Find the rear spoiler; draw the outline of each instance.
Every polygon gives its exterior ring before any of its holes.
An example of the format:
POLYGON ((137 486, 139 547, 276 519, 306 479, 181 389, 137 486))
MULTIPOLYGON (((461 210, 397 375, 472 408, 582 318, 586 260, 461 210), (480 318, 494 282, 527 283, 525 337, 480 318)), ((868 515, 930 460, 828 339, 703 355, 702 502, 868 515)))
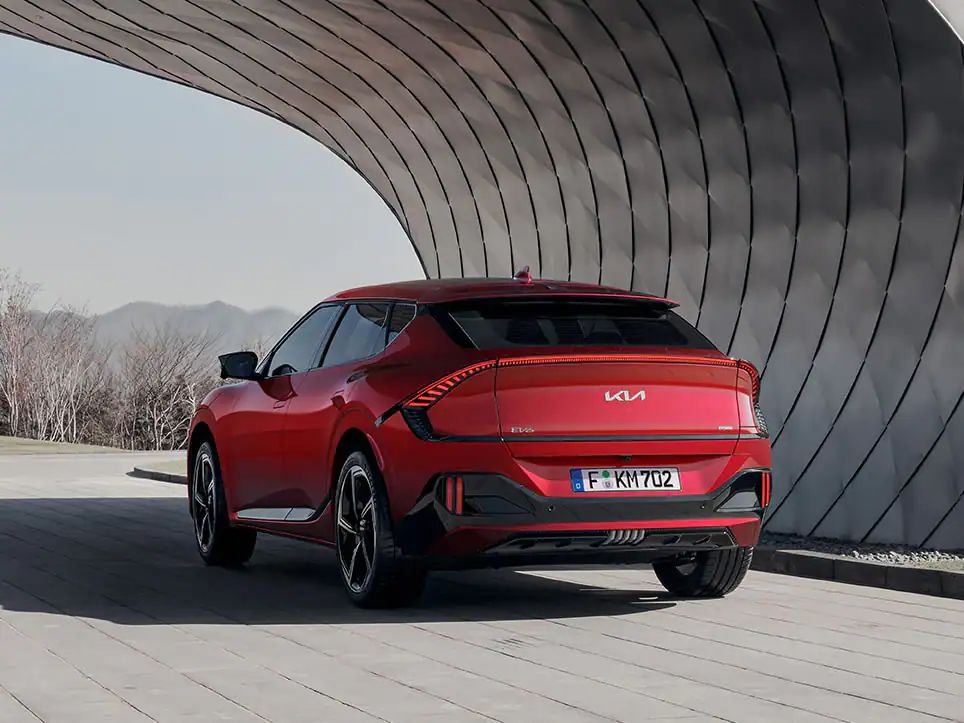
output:
POLYGON ((455 298, 428 302, 429 305, 444 305, 470 301, 488 301, 507 300, 516 301, 534 299, 547 299, 562 298, 603 300, 607 299, 618 300, 628 300, 642 302, 659 309, 668 310, 679 306, 678 302, 670 299, 636 292, 615 290, 611 291, 576 291, 561 288, 553 289, 551 283, 529 290, 523 286, 519 287, 523 292, 515 292, 509 295, 502 291, 485 292, 473 294, 471 298, 455 298))

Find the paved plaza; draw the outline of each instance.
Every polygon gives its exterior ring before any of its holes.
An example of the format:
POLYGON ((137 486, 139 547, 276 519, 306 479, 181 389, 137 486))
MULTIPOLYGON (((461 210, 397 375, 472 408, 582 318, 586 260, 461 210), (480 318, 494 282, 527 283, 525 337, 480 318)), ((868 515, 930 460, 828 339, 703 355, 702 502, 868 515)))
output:
POLYGON ((252 564, 243 570, 205 569, 194 550, 183 487, 130 478, 125 473, 144 456, 121 454, 0 456, 0 721, 96 722, 105 721, 554 721, 875 721, 964 720, 964 602, 752 572, 739 590, 724 600, 686 601, 668 598, 648 568, 478 572, 434 575, 419 606, 401 611, 362 611, 349 605, 340 588, 333 555, 323 548, 261 536, 252 564))

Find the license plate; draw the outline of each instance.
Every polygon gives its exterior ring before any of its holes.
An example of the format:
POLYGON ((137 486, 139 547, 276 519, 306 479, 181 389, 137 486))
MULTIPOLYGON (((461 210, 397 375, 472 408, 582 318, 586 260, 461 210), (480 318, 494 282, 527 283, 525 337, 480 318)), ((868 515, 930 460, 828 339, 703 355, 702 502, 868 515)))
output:
POLYGON ((576 493, 591 492, 664 491, 679 491, 681 487, 678 468, 599 468, 597 469, 571 469, 570 474, 572 489, 576 493))

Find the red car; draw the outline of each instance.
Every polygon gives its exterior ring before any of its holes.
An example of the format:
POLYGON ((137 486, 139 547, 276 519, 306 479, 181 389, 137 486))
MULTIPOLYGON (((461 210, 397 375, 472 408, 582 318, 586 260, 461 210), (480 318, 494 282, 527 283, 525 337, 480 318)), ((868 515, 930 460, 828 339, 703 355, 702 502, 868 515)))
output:
POLYGON ((189 449, 189 500, 200 554, 208 565, 239 565, 250 559, 259 530, 334 546, 348 597, 364 606, 402 605, 418 597, 430 568, 651 562, 659 579, 671 593, 682 596, 722 596, 737 587, 746 572, 770 496, 770 450, 766 427, 758 408, 759 378, 752 364, 727 357, 674 312, 668 299, 586 284, 533 280, 523 271, 513 279, 429 280, 360 288, 335 295, 305 314, 260 363, 251 351, 221 356, 222 376, 243 381, 216 389, 204 400, 193 419, 189 449))

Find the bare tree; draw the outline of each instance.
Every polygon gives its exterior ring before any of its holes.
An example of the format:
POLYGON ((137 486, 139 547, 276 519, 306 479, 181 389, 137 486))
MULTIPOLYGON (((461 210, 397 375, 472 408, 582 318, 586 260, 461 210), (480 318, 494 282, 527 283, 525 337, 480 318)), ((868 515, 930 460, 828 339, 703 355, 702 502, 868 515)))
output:
POLYGON ((0 390, 6 430, 13 435, 60 442, 93 441, 103 433, 101 422, 105 411, 105 400, 109 401, 109 376, 106 369, 107 350, 96 343, 92 322, 82 312, 69 309, 56 309, 44 313, 30 310, 37 289, 8 274, 0 274, 0 390))
POLYGON ((34 320, 29 359, 29 373, 23 375, 28 382, 23 392, 27 431, 30 436, 40 439, 63 442, 98 441, 103 433, 103 419, 110 406, 110 376, 107 370, 108 350, 96 342, 92 321, 81 313, 66 309, 40 315, 34 320))
MULTIPOLYGON (((96 338, 95 321, 81 310, 58 308, 45 312, 31 310, 38 288, 0 269, 0 433, 52 441, 109 444, 130 449, 173 449, 185 446, 190 420, 203 397, 219 384, 213 347, 218 338, 210 333, 183 333, 168 327, 136 329, 130 342, 113 351, 96 338)), ((257 339, 250 347, 261 351, 267 344, 257 339)))
POLYGON ((259 359, 263 359, 266 354, 273 348, 275 340, 262 334, 253 340, 243 345, 240 350, 255 352, 259 359))
POLYGON ((18 276, 0 269, 0 401, 7 431, 15 435, 21 431, 23 410, 23 396, 30 367, 29 361, 30 347, 33 336, 30 309, 38 287, 26 283, 18 276))
POLYGON ((124 349, 116 385, 120 396, 115 418, 114 445, 132 449, 176 449, 186 446, 188 428, 195 409, 206 394, 218 384, 211 349, 216 339, 206 334, 184 334, 167 327, 135 330, 134 341, 124 349))
POLYGON ((28 367, 26 361, 31 334, 29 309, 35 295, 36 287, 26 284, 19 276, 0 271, 0 397, 6 431, 15 435, 21 430, 23 414, 23 396, 22 391, 25 386, 24 371, 28 367))

